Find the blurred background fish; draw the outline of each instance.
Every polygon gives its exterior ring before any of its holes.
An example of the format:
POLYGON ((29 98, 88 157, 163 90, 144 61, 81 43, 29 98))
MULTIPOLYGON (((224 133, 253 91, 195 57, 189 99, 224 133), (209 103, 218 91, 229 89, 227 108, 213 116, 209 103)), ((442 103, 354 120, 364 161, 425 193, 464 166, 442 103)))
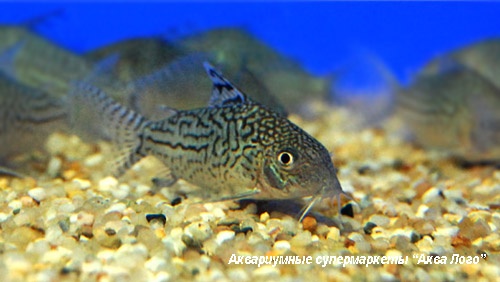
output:
POLYGON ((51 133, 58 131, 67 131, 67 109, 65 104, 61 99, 55 98, 41 91, 19 83, 4 74, 0 73, 0 145, 0 163, 4 164, 8 162, 9 158, 19 153, 29 152, 35 150, 42 149, 46 138, 51 133))
POLYGON ((114 55, 118 55, 118 60, 112 69, 118 79, 125 82, 130 82, 152 73, 154 71, 159 69, 175 59, 182 56, 186 55, 186 52, 161 37, 158 36, 154 37, 142 37, 128 39, 116 42, 90 51, 84 54, 84 57, 93 62, 98 63, 114 55))
MULTIPOLYGON (((352 129, 383 127, 389 132, 395 129, 386 126, 393 118, 403 123, 411 141, 425 148, 441 150, 470 160, 499 159, 498 123, 500 78, 500 29, 491 23, 498 15, 489 3, 476 6, 475 12, 465 3, 451 7, 446 15, 436 13, 438 4, 419 6, 391 3, 370 6, 384 15, 383 20, 365 14, 370 27, 355 20, 349 21, 349 28, 345 28, 344 16, 357 15, 366 8, 337 3, 325 4, 321 9, 311 4, 284 5, 278 4, 250 5, 243 13, 241 7, 226 3, 222 6, 197 3, 196 8, 203 12, 195 20, 184 6, 166 3, 141 8, 134 6, 136 13, 130 14, 131 7, 108 5, 62 5, 65 18, 60 18, 44 32, 35 27, 48 18, 43 16, 24 23, 12 24, 7 19, 21 10, 24 18, 29 17, 24 5, 2 5, 0 12, 0 66, 2 89, 0 93, 2 125, 0 142, 11 145, 2 147, 0 155, 6 157, 29 148, 22 144, 10 144, 22 136, 36 136, 42 145, 47 132, 71 129, 73 133, 90 140, 104 137, 98 121, 81 105, 70 103, 66 95, 75 82, 82 80, 102 89, 116 100, 153 120, 169 116, 170 108, 189 109, 204 107, 210 96, 211 84, 201 66, 203 61, 210 61, 233 81, 235 85, 253 99, 284 115, 291 113, 306 119, 328 111, 348 109, 352 114, 352 129), (415 13, 424 13, 431 19, 439 20, 441 25, 422 26, 413 22, 415 13), (97 16, 107 14, 109 6, 116 10, 115 18, 103 26, 97 16), (172 32, 172 27, 183 29, 194 20, 191 32, 172 32), (362 58, 353 64, 345 63, 353 54, 362 58), (482 33, 463 28, 473 22, 482 33), (399 23, 387 25, 385 20, 392 17, 399 23), (361 50, 373 50, 373 56, 366 56, 361 50), (445 37, 435 37, 436 33, 449 35, 445 37), (14 128, 31 128, 17 132, 14 128), (220 22, 207 24, 207 19, 220 22), (461 33, 447 33, 456 29, 461 33)), ((55 8, 41 5, 42 14, 55 8)))
POLYGON ((494 84, 498 88, 500 89, 500 38, 490 38, 485 40, 465 46, 449 53, 439 56, 433 60, 422 70, 421 74, 425 75, 438 73, 444 69, 458 65, 462 65, 474 70, 494 84))
MULTIPOLYGON (((230 77, 235 77, 234 83, 245 91, 252 93, 251 89, 266 89, 287 111, 294 112, 305 111, 304 107, 310 100, 326 100, 330 92, 330 83, 329 79, 314 76, 305 71, 301 65, 292 59, 281 54, 256 38, 247 31, 239 28, 219 28, 181 38, 176 43, 189 52, 202 53, 208 53, 217 65, 230 77)), ((257 101, 264 102, 263 98, 270 95, 254 96, 257 101)), ((256 90, 253 95, 258 95, 256 90)))
POLYGON ((420 74, 410 86, 399 91, 396 96, 397 114, 402 119, 409 130, 413 140, 426 148, 436 149, 447 152, 469 161, 500 161, 500 90, 489 77, 484 76, 476 69, 463 65, 455 65, 439 72, 428 72, 420 74))
POLYGON ((125 82, 131 82, 160 69, 168 70, 169 75, 163 79, 164 83, 156 86, 164 93, 163 99, 160 95, 142 96, 140 109, 143 113, 152 109, 151 105, 163 103, 175 108, 186 109, 201 107, 205 105, 207 97, 206 89, 210 87, 210 82, 199 67, 200 62, 207 60, 213 62, 226 73, 234 78, 234 83, 255 100, 281 113, 305 111, 308 101, 317 100, 326 101, 330 90, 330 81, 323 78, 315 77, 308 73, 296 62, 272 49, 243 29, 237 28, 221 28, 180 38, 171 42, 157 37, 149 38, 135 38, 122 41, 89 52, 85 56, 96 62, 114 54, 119 55, 119 60, 115 67, 115 71, 120 79, 125 82), (192 59, 180 59, 186 56, 192 59), (166 83, 172 80, 176 83, 166 83))
POLYGON ((72 81, 81 80, 87 80, 100 87, 107 90, 113 97, 121 101, 126 99, 120 92, 125 86, 115 79, 110 71, 117 60, 116 56, 110 56, 96 63, 85 59, 79 55, 64 48, 50 41, 33 31, 24 26, 2 25, 0 28, 0 53, 2 57, 0 65, 0 70, 22 84, 42 91, 54 97, 66 97, 72 81))

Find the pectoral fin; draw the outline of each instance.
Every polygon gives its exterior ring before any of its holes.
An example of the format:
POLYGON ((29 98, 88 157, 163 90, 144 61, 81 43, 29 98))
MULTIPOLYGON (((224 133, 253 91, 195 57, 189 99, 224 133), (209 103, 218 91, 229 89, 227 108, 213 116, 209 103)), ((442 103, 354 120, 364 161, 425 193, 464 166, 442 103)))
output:
POLYGON ((152 181, 154 185, 158 188, 169 187, 171 187, 177 182, 178 178, 174 176, 168 168, 165 168, 159 175, 159 176, 153 178, 152 181))

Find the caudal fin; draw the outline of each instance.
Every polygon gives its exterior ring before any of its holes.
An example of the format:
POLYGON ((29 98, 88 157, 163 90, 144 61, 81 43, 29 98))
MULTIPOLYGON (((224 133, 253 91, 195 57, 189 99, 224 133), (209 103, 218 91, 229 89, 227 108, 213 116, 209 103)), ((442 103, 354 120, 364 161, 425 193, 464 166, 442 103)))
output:
POLYGON ((123 106, 116 102, 99 89, 83 82, 77 82, 72 85, 69 97, 70 112, 73 126, 77 130, 86 134, 90 133, 95 136, 112 140, 114 144, 115 158, 113 167, 116 175, 121 175, 129 168, 143 157, 138 152, 141 141, 139 134, 149 121, 139 114, 123 106))

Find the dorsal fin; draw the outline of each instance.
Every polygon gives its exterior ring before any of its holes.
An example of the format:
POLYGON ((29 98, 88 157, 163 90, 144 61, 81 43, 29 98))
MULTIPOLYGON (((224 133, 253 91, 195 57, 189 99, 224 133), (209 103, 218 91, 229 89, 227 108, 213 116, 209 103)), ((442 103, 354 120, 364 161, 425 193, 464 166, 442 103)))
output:
POLYGON ((239 90, 230 82, 219 72, 207 62, 204 62, 204 66, 207 73, 213 84, 212 95, 209 102, 209 107, 218 107, 226 105, 235 104, 243 104, 248 103, 249 100, 247 96, 239 90))

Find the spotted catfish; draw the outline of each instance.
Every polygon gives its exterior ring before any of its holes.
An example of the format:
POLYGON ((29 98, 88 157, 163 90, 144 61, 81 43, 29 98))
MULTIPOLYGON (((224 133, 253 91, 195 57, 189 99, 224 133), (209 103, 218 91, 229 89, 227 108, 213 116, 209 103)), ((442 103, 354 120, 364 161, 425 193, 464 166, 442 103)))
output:
POLYGON ((335 196, 340 200, 340 195, 344 193, 336 176, 336 170, 327 149, 310 135, 281 115, 250 99, 236 88, 209 64, 205 62, 205 68, 213 83, 213 91, 208 107, 182 111, 169 109, 170 116, 161 121, 150 121, 139 114, 118 104, 98 89, 81 83, 75 86, 71 94, 74 101, 82 106, 89 106, 99 111, 106 128, 119 152, 117 160, 118 173, 123 173, 135 163, 147 155, 153 155, 162 161, 170 170, 172 179, 181 178, 208 191, 214 198, 219 200, 248 198, 257 199, 290 199, 310 196, 314 197, 302 214, 301 219, 318 200, 325 196, 335 196))

